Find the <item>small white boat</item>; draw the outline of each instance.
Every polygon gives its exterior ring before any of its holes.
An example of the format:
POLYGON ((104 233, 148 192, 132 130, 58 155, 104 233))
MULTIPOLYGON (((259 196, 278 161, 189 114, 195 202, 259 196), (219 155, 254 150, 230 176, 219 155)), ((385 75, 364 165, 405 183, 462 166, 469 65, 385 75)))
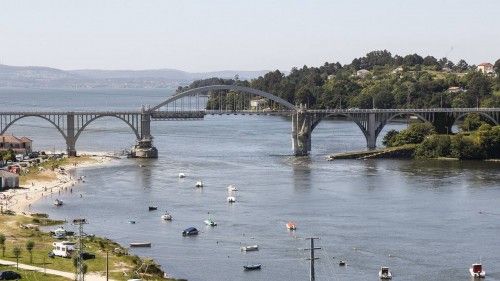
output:
POLYGON ((161 216, 161 219, 164 220, 168 221, 172 220, 173 216, 172 218, 172 215, 167 212, 161 216))
POLYGON ((344 260, 340 260, 339 262, 339 266, 346 266, 346 262, 344 260))
POLYGON ((184 178, 187 176, 183 173, 179 173, 178 176, 180 178, 184 178))
POLYGON ((381 268, 378 275, 379 275, 379 278, 383 280, 387 280, 392 279, 392 274, 389 269, 388 267, 381 267, 381 268))
POLYGON ((228 196, 227 198, 227 202, 232 203, 236 202, 236 198, 233 196, 228 196))
POLYGON ((209 219, 204 220, 204 223, 209 226, 213 226, 211 227, 217 226, 217 223, 213 220, 209 218, 209 219))
POLYGON ((236 186, 231 184, 231 186, 230 184, 227 188, 228 192, 233 192, 238 190, 236 186))
POLYGON ((200 188, 204 186, 203 182, 201 181, 197 181, 195 185, 195 187, 196 187, 200 188))
POLYGON ((484 278, 485 276, 485 272, 482 267, 482 264, 480 263, 474 263, 470 269, 469 267, 469 271, 472 277, 477 278, 484 278))
POLYGON ((54 200, 53 204, 56 206, 62 206, 63 205, 63 201, 58 199, 54 200))
POLYGON ((241 251, 246 251, 244 252, 253 251, 258 251, 259 249, 258 245, 252 245, 248 246, 245 246, 241 247, 241 251))

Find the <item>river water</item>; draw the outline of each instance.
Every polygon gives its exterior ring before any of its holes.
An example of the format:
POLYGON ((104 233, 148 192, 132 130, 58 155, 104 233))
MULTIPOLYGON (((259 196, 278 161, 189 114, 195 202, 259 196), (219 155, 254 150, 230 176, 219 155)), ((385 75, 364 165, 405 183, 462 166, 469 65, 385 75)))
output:
MULTIPOLYGON (((366 148, 364 137, 354 123, 342 121, 324 121, 313 131, 313 149, 311 157, 295 158, 291 156, 291 122, 285 118, 265 116, 210 116, 202 121, 166 121, 152 123, 152 132, 160 157, 156 160, 123 159, 109 166, 79 170, 77 174, 88 176, 74 193, 60 195, 66 205, 57 209, 51 205, 53 198, 40 201, 33 207, 36 211, 49 213, 53 218, 70 219, 83 216, 88 219, 87 232, 113 239, 125 245, 131 242, 152 241, 152 248, 132 250, 138 255, 154 257, 170 275, 195 281, 250 280, 307 280, 309 272, 307 237, 318 237, 316 256, 316 280, 377 280, 378 269, 383 265, 390 267, 396 280, 469 280, 468 267, 481 258, 488 275, 488 280, 500 280, 500 164, 484 162, 383 160, 358 161, 348 160, 329 162, 325 160, 325 154, 366 148), (228 205, 226 188, 230 184, 237 185, 236 203, 228 205), (201 232, 197 237, 181 237, 181 231, 190 226, 196 226, 201 232), (262 271, 244 272, 242 266, 251 263, 263 263, 262 271), (240 246, 259 244, 260 251, 246 253, 240 252, 240 246), (220 224, 212 229, 203 224, 209 213, 220 224), (172 222, 162 222, 160 216, 165 209, 175 216, 172 222), (290 220, 297 222, 297 231, 286 231, 285 223, 290 220), (206 184, 202 190, 193 186, 199 178, 206 184), (159 205, 159 211, 149 213, 147 205, 159 205), (339 259, 347 260, 347 267, 337 266, 339 259), (177 179, 178 172, 186 173, 187 179, 177 179)), ((170 94, 172 90, 90 90, 86 91, 3 89, 0 94, 4 110, 47 110, 138 109, 141 104, 157 104, 170 94)), ((104 118, 89 126, 77 143, 77 151, 115 151, 128 148, 134 143, 134 137, 127 125, 111 118, 104 118)), ((36 149, 61 150, 66 147, 59 133, 42 120, 27 117, 8 130, 12 133, 32 137, 36 149)), ((405 127, 400 124, 389 126, 385 129, 405 127)))

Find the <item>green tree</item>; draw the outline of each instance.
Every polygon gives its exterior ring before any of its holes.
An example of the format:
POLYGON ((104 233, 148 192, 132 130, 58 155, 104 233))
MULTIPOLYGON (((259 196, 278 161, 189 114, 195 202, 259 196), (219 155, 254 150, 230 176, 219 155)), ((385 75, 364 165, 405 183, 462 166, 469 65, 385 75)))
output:
POLYGON ((399 133, 397 130, 391 129, 393 130, 388 131, 386 135, 383 138, 382 144, 387 147, 392 147, 396 137, 399 133))
POLYGON ((431 158, 446 157, 450 156, 451 152, 451 137, 448 135, 432 135, 426 138, 425 138, 423 142, 418 145, 415 151, 415 158, 431 158))
POLYGON ((4 234, 0 233, 0 246, 2 250, 2 256, 5 257, 5 246, 6 238, 4 234))
POLYGON ((427 122, 425 123, 415 123, 411 124, 408 128, 401 131, 394 139, 393 146, 398 146, 408 144, 416 144, 420 143, 429 135, 435 133, 435 130, 432 124, 427 122))
POLYGON ((35 242, 31 240, 28 240, 26 243, 26 250, 29 252, 30 256, 30 263, 31 265, 33 261, 33 257, 32 252, 35 246, 35 242))
POLYGON ((475 102, 474 106, 479 106, 482 98, 491 94, 492 90, 492 84, 489 77, 488 77, 482 73, 477 71, 473 71, 466 75, 468 95, 475 97, 475 102))
POLYGON ((470 113, 466 115, 463 122, 459 126, 462 131, 466 131, 468 132, 477 130, 482 124, 485 124, 485 122, 481 121, 481 118, 479 114, 475 113, 470 113))
POLYGON ((479 145, 470 137, 462 134, 458 134, 451 137, 451 156, 463 160, 467 160, 482 159, 486 158, 486 155, 479 145))
POLYGON ((496 60, 496 61, 494 65, 494 69, 496 73, 500 75, 500 59, 496 60))
POLYGON ((12 252, 16 259, 16 268, 19 269, 19 258, 21 255, 22 251, 20 247, 16 246, 13 248, 13 252, 12 252))

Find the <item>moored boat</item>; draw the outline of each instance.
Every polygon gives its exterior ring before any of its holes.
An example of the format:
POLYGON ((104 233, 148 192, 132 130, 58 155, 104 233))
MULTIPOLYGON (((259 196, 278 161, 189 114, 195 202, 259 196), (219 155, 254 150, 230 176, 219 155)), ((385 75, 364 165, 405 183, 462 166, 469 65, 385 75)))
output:
POLYGON ((162 215, 161 218, 163 220, 169 221, 173 219, 171 218, 173 218, 171 214, 167 212, 164 212, 166 213, 162 215))
POLYGON ((187 176, 183 173, 179 173, 178 176, 180 178, 184 178, 187 176))
POLYGON ((232 184, 227 187, 228 192, 233 192, 238 190, 236 186, 232 184))
POLYGON ((244 270, 248 271, 251 270, 260 270, 262 266, 261 264, 253 264, 251 265, 245 265, 243 266, 244 270))
POLYGON ((236 202, 236 198, 233 196, 228 196, 227 198, 227 202, 232 203, 236 202))
POLYGON ((204 223, 209 226, 213 226, 211 227, 217 226, 217 223, 213 220, 210 218, 205 220, 204 219, 204 223))
POLYGON ((286 225, 286 228, 289 230, 296 230, 296 225, 295 223, 290 221, 290 223, 289 221, 286 225))
POLYGON ((200 188, 204 186, 203 182, 201 181, 197 181, 195 185, 195 187, 196 187, 200 188))
POLYGON ((472 277, 477 278, 484 278, 485 276, 485 272, 482 267, 482 264, 480 263, 474 263, 470 269, 469 267, 469 271, 472 277))
POLYGON ((190 227, 186 229, 182 232, 183 237, 184 236, 191 236, 198 235, 198 230, 194 227, 190 227))
POLYGON ((339 266, 346 266, 346 262, 344 260, 340 260, 339 262, 339 266))
POLYGON ((378 275, 380 279, 385 280, 387 280, 392 279, 392 274, 389 269, 388 267, 381 267, 381 268, 378 275))
POLYGON ((55 199, 53 203, 55 206, 62 206, 64 204, 62 200, 56 199, 55 199))
POLYGON ((153 211, 158 209, 158 207, 156 206, 149 206, 148 209, 149 211, 153 211))
POLYGON ((129 247, 151 247, 151 242, 136 242, 128 244, 131 246, 129 247))
POLYGON ((259 249, 258 245, 252 245, 248 246, 243 246, 241 247, 241 251, 246 251, 244 252, 253 251, 258 251, 259 249))

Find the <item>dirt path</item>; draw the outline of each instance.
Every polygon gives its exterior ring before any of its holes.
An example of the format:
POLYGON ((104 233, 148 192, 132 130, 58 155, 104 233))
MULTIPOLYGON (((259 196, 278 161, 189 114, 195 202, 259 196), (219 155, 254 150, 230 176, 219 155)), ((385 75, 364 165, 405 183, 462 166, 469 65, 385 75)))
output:
MULTIPOLYGON (((25 264, 20 263, 19 266, 20 269, 36 271, 41 272, 43 273, 44 271, 48 274, 50 274, 64 277, 69 279, 74 280, 75 276, 74 273, 50 269, 46 269, 46 271, 42 268, 25 264)), ((95 273, 89 273, 85 275, 85 280, 90 281, 106 281, 106 277, 95 273)), ((0 264, 14 267, 16 266, 16 262, 9 261, 0 259, 0 264)), ((108 279, 112 281, 114 280, 112 279, 108 279)))

